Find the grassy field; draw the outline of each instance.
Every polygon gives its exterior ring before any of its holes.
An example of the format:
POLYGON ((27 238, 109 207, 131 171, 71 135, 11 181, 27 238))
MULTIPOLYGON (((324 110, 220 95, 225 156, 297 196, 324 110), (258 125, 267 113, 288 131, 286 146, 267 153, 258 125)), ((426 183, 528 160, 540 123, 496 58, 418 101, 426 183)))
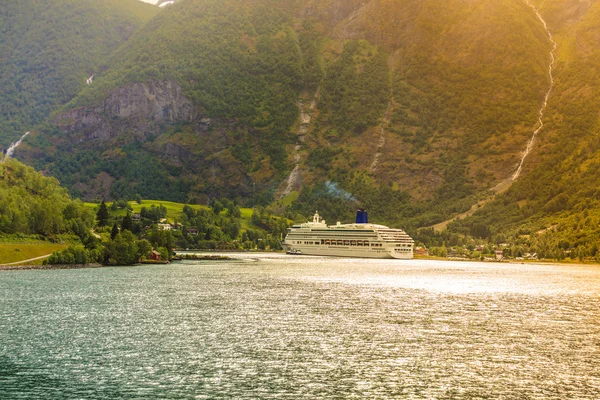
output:
MULTIPOLYGON (((139 213, 143 207, 149 208, 153 205, 157 207, 161 205, 167 209, 167 218, 170 222, 181 221, 183 213, 183 208, 185 204, 173 202, 156 200, 143 200, 141 204, 131 200, 129 203, 134 213, 139 213)), ((253 208, 241 208, 241 222, 242 230, 252 229, 256 229, 251 220, 253 212, 253 208)), ((110 215, 125 216, 128 210, 122 209, 114 211, 110 210, 110 205, 113 203, 106 203, 109 208, 110 215)), ((85 203, 86 206, 90 208, 95 212, 99 206, 99 204, 93 203, 85 203)), ((188 205, 196 210, 204 209, 208 210, 209 206, 199 205, 188 205)), ((226 215, 226 211, 222 211, 222 215, 226 215)))
POLYGON ((298 197, 300 193, 296 191, 292 191, 291 193, 274 203, 274 205, 278 208, 286 208, 290 206, 298 197))
MULTIPOLYGON (((52 252, 64 249, 69 246, 66 244, 38 243, 0 243, 0 264, 4 264, 17 262, 51 254, 52 252)), ((32 265, 37 264, 41 264, 42 260, 35 261, 26 263, 32 265)))
MULTIPOLYGON (((149 208, 153 205, 157 207, 161 205, 167 209, 167 216, 170 221, 181 220, 184 204, 167 201, 151 200, 143 200, 141 205, 134 201, 128 202, 134 213, 139 213, 143 207, 149 208)), ((107 202, 111 215, 121 216, 125 216, 128 211, 124 209, 119 209, 115 211, 110 210, 111 203, 107 202)), ((100 204, 92 203, 85 203, 86 206, 96 211, 100 204)), ((203 209, 208 209, 208 206, 196 205, 188 205, 196 210, 203 209)))
POLYGON ((240 220, 242 232, 243 231, 250 229, 256 229, 256 227, 252 224, 251 220, 253 212, 253 209, 249 208, 242 208, 240 209, 241 213, 241 217, 240 220))

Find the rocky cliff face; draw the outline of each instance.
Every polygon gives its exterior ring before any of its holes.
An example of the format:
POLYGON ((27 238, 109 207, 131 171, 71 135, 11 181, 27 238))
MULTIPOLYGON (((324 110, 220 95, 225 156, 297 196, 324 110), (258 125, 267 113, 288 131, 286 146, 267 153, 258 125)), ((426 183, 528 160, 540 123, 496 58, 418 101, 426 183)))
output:
MULTIPOLYGON (((252 185, 248 173, 248 164, 243 163, 230 150, 241 142, 256 142, 258 133, 247 129, 235 119, 219 118, 209 118, 203 115, 190 99, 184 95, 181 86, 171 81, 150 81, 146 83, 135 83, 114 89, 99 106, 78 108, 67 111, 54 118, 58 131, 51 135, 58 152, 52 158, 57 161, 48 172, 73 181, 72 187, 79 196, 87 200, 116 198, 138 193, 145 197, 161 196, 184 202, 186 192, 191 186, 195 197, 207 201, 207 196, 225 192, 231 197, 238 195, 249 195, 252 185), (83 153, 95 161, 74 170, 69 170, 69 165, 83 153), (167 190, 157 195, 156 186, 167 190)), ((253 144, 241 152, 249 155, 251 161, 253 144)), ((35 158, 43 158, 43 154, 36 154, 35 158)))
POLYGON ((146 83, 136 83, 116 89, 105 99, 102 106, 91 108, 79 108, 68 111, 60 115, 56 122, 62 132, 77 135, 76 141, 96 140, 106 140, 117 136, 125 131, 133 134, 140 139, 146 139, 159 133, 161 125, 194 120, 198 115, 192 101, 183 95, 182 89, 177 83, 171 82, 150 81, 146 83))

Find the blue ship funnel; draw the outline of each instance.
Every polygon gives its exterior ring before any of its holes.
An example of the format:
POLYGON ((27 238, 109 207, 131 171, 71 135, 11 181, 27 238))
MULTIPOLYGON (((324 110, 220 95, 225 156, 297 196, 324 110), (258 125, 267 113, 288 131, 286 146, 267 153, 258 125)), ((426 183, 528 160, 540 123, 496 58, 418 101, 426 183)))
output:
POLYGON ((363 209, 359 209, 358 211, 357 209, 356 222, 357 223, 364 223, 364 224, 368 223, 368 216, 367 212, 363 209))

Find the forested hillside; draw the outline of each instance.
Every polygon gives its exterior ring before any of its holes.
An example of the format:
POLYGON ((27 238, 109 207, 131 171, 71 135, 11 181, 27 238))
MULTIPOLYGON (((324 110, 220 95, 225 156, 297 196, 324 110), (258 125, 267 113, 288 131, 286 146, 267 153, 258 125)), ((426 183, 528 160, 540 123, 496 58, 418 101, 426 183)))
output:
MULTIPOLYGON (((208 196, 249 197, 254 189, 265 196, 282 179, 287 168, 286 144, 294 141, 288 130, 299 114, 296 105, 297 94, 304 83, 304 66, 293 25, 293 2, 272 1, 249 4, 237 1, 187 1, 168 7, 138 33, 111 58, 111 68, 101 74, 71 102, 70 107, 86 107, 88 116, 92 113, 101 119, 108 114, 112 119, 109 135, 90 134, 95 141, 81 140, 81 129, 66 131, 60 127, 80 117, 70 115, 60 120, 58 130, 53 126, 43 127, 43 134, 29 143, 35 149, 53 148, 52 152, 42 151, 34 156, 37 167, 48 170, 75 189, 73 193, 88 197, 130 197, 136 194, 153 197, 158 194, 172 200, 185 201, 196 196, 206 200, 208 196), (128 101, 142 92, 157 96, 151 87, 131 87, 136 83, 158 87, 168 87, 185 95, 160 108, 158 114, 151 116, 138 109, 139 101, 128 101), (163 110, 191 103, 194 108, 190 113, 164 116, 163 110), (105 191, 95 191, 89 186, 100 185, 98 175, 102 172, 108 173, 111 181, 105 191), (107 95, 120 105, 105 109, 107 95), (82 158, 91 170, 79 172, 82 158), (134 111, 126 115, 121 112, 125 107, 134 111)), ((169 98, 171 89, 164 89, 163 93, 169 98)))
POLYGON ((307 187, 332 179, 349 189, 356 174, 368 174, 373 185, 390 184, 398 191, 409 193, 416 202, 435 199, 437 194, 451 195, 449 208, 511 174, 527 141, 547 81, 546 70, 549 46, 545 32, 530 7, 518 0, 443 3, 425 0, 372 1, 360 3, 259 0, 255 2, 192 0, 167 7, 110 57, 109 66, 68 105, 73 109, 85 107, 86 112, 64 114, 57 127, 45 126, 42 134, 29 140, 37 167, 47 170, 71 186, 74 194, 89 198, 98 196, 127 197, 157 189, 174 200, 229 195, 266 203, 277 199, 297 158, 301 176, 307 187), (168 81, 180 87, 184 99, 168 106, 173 109, 191 101, 195 110, 185 114, 127 116, 119 110, 135 107, 133 103, 107 107, 105 99, 133 97, 132 84, 147 84, 149 96, 156 96, 150 87, 164 86, 168 81), (148 163, 162 166, 155 174, 156 184, 135 179, 146 171, 148 163), (89 121, 92 114, 100 123, 71 125, 70 120, 89 121), (299 116, 310 121, 302 130, 296 129, 299 116), (99 132, 97 125, 110 125, 110 134, 99 132), (310 111, 302 108, 302 104, 314 103, 310 111), (128 159, 126 172, 120 165, 128 159))
POLYGON ((86 79, 106 68, 105 59, 130 37, 133 32, 158 11, 155 7, 133 0, 20 0, 3 2, 0 8, 0 113, 0 148, 3 148, 42 121, 54 110, 70 100, 85 86, 86 79))
MULTIPOLYGON (((317 207, 328 220, 347 219, 356 205, 367 206, 378 221, 406 227, 412 231, 449 219, 490 195, 489 191, 503 181, 506 188, 518 167, 551 84, 549 73, 553 44, 535 9, 523 0, 371 0, 367 1, 257 0, 185 0, 159 10, 157 15, 122 39, 117 50, 100 52, 92 71, 81 70, 77 97, 57 99, 52 108, 69 103, 33 131, 16 154, 45 173, 55 176, 76 196, 88 199, 130 199, 139 196, 206 204, 210 199, 228 197, 246 205, 271 205, 273 210, 307 216, 317 207), (87 72, 95 72, 92 84, 84 85, 87 72)), ((541 132, 518 180, 511 189, 471 218, 450 226, 453 234, 519 235, 549 228, 587 212, 584 225, 596 223, 587 217, 594 213, 597 114, 596 95, 598 3, 572 0, 548 0, 535 2, 559 46, 554 52, 554 81, 541 132)))
POLYGON ((503 239, 524 244, 537 243, 545 255, 560 258, 572 253, 584 256, 596 256, 600 240, 600 130, 598 110, 600 87, 600 76, 597 71, 600 60, 600 50, 597 39, 600 34, 600 3, 592 2, 574 7, 566 1, 543 2, 541 12, 547 17, 557 43, 557 59, 555 67, 555 84, 550 100, 543 132, 538 141, 531 161, 526 165, 525 173, 508 191, 471 218, 450 226, 451 231, 467 232, 476 225, 488 226, 491 234, 502 234, 503 239))
POLYGON ((0 164, 0 236, 8 234, 31 234, 42 235, 46 237, 63 233, 87 235, 94 221, 94 215, 78 200, 72 200, 65 188, 61 187, 55 178, 46 177, 37 172, 33 168, 26 166, 15 160, 9 159, 0 164))
MULTIPOLYGON (((404 209, 380 210, 401 220, 413 219, 416 226, 430 225, 470 206, 481 191, 491 188, 512 175, 536 123, 536 115, 549 84, 547 73, 551 44, 542 25, 531 8, 521 1, 436 2, 432 1, 414 1, 392 2, 375 2, 339 5, 335 2, 320 4, 320 11, 343 16, 333 31, 334 37, 368 40, 345 40, 343 50, 334 51, 323 83, 318 122, 313 136, 320 152, 319 157, 307 156, 308 167, 328 169, 328 179, 336 181, 359 198, 366 181, 369 194, 382 184, 390 184, 395 190, 395 197, 401 198, 404 190, 412 197, 404 209), (346 63, 343 74, 338 73, 340 63, 346 63), (375 121, 367 115, 378 115, 375 121), (384 53, 384 61, 376 61, 384 53)), ((331 45, 325 56, 340 47, 339 40, 331 45)))

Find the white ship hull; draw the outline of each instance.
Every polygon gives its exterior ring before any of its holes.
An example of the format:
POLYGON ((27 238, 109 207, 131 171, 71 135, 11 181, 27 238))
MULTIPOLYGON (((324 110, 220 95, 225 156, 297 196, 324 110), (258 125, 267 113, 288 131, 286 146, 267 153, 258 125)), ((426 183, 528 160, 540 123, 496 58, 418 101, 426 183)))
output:
POLYGON ((295 246, 289 246, 287 251, 294 251, 293 254, 304 255, 339 257, 366 258, 389 259, 413 259, 413 253, 397 253, 393 250, 379 249, 359 249, 347 247, 333 246, 322 247, 318 246, 307 246, 297 245, 295 246))

